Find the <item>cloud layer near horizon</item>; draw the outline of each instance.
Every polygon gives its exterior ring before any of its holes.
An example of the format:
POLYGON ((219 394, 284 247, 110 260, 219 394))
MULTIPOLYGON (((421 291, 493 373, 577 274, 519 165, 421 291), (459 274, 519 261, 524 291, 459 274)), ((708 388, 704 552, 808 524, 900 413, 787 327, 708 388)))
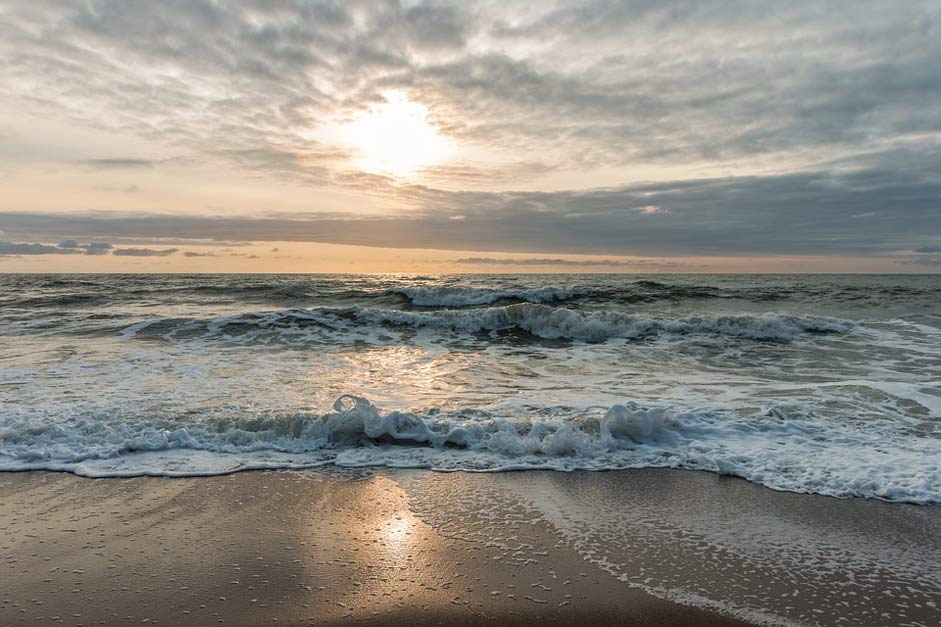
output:
POLYGON ((49 245, 35 242, 23 243, 0 241, 0 256, 73 255, 92 255, 97 256, 104 255, 145 257, 158 256, 168 256, 178 252, 178 248, 170 248, 161 250, 146 248, 116 248, 110 243, 97 242, 85 244, 81 244, 74 240, 66 240, 56 245, 49 245))
POLYGON ((933 251, 938 240, 938 207, 941 183, 935 173, 913 169, 895 173, 886 167, 839 174, 816 172, 768 177, 732 178, 643 185, 625 188, 564 192, 440 194, 440 204, 414 210, 407 215, 379 216, 324 215, 216 216, 125 215, 112 213, 55 214, 0 213, 0 228, 19 239, 68 238, 201 239, 235 241, 302 241, 388 247, 491 251, 584 253, 632 255, 739 254, 886 254, 904 250, 933 251), (462 220, 451 219, 458 206, 464 211, 462 220), (663 209, 653 212, 643 210, 652 204, 663 209))
POLYGON ((0 174, 12 182, 53 160, 72 176, 92 177, 147 201, 149 189, 134 178, 160 174, 176 195, 154 196, 147 212, 123 210, 118 199, 107 213, 78 199, 53 211, 6 199, 0 209, 0 228, 10 240, 195 238, 246 241, 296 241, 488 251, 666 255, 719 254, 887 254, 941 247, 941 9, 936 2, 779 3, 748 1, 714 2, 440 3, 181 0, 149 3, 103 0, 76 3, 0 1, 0 105, 129 139, 126 146, 32 145, 14 118, 0 123, 0 139, 22 148, 15 155, 0 151, 0 174), (379 103, 390 89, 428 106, 430 121, 466 151, 413 180, 402 181, 355 170, 344 147, 328 142, 321 131, 379 103), (171 170, 191 163, 228 169, 276 188, 285 183, 309 190, 309 212, 287 214, 277 201, 259 202, 248 215, 186 200, 171 170), (323 190, 339 190, 361 200, 362 208, 326 203, 323 190), (162 206, 170 198, 187 206, 162 206))

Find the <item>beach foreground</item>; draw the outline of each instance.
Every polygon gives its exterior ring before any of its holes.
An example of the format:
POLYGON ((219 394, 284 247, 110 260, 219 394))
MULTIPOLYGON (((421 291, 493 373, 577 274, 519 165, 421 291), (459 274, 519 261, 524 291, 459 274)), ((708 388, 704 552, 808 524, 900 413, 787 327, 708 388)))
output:
POLYGON ((0 474, 0 580, 0 624, 240 624, 504 624, 739 625, 754 621, 814 624, 938 624, 941 593, 935 583, 941 508, 779 493, 738 480, 688 471, 653 470, 594 473, 443 474, 420 471, 323 469, 303 472, 249 472, 210 478, 87 479, 61 473, 36 472, 0 474), (697 608, 652 596, 630 584, 710 607, 697 608), (724 538, 709 531, 703 520, 727 530, 724 538), (673 524, 657 512, 677 511, 673 524))

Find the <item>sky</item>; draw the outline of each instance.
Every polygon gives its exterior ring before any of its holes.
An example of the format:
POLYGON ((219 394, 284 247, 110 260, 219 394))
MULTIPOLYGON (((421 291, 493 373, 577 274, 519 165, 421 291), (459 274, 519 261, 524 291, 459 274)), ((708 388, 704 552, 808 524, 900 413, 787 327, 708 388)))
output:
POLYGON ((0 272, 941 272, 941 2, 933 1, 754 1, 664 0, 556 2, 322 2, 298 0, 55 0, 0 0, 0 272))

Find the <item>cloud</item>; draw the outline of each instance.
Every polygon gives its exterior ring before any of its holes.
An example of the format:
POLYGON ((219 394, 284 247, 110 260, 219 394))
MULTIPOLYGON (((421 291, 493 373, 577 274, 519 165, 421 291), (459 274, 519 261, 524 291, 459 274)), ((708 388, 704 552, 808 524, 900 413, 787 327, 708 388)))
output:
POLYGON ((74 254, 97 255, 106 254, 113 246, 108 243, 79 244, 76 240, 65 240, 56 246, 38 243, 26 243, 0 242, 0 256, 63 254, 69 255, 74 254))
POLYGON ((0 214, 0 225, 12 238, 41 241, 69 237, 154 240, 299 241, 390 247, 537 253, 616 255, 633 256, 811 254, 882 255, 923 247, 927 235, 937 233, 941 218, 941 155, 918 155, 896 152, 871 161, 869 167, 850 169, 831 167, 796 174, 683 180, 596 189, 541 192, 451 192, 421 188, 407 189, 418 208, 393 215, 319 214, 259 214, 255 217, 102 213, 82 214, 20 213, 0 214), (643 206, 670 207, 670 211, 650 215, 636 209, 643 206), (451 220, 452 215, 465 215, 464 220, 451 220))
POLYGON ((168 256, 178 252, 178 248, 171 248, 159 250, 158 249, 140 248, 126 248, 122 249, 116 249, 113 251, 113 255, 118 256, 124 256, 147 257, 157 256, 159 257, 168 256))
POLYGON ((472 257, 452 260, 453 263, 479 265, 509 265, 532 266, 604 266, 615 267, 648 266, 652 265, 661 266, 670 266, 677 265, 676 262, 661 259, 655 260, 645 259, 629 260, 579 260, 555 258, 531 258, 527 259, 509 258, 498 258, 472 257))
MULTIPOLYGON (((212 251, 201 252, 187 251, 183 253, 183 257, 192 258, 215 257, 223 256, 234 257, 242 257, 252 259, 256 259, 260 258, 258 255, 245 253, 239 253, 227 252, 224 256, 212 251)), ((273 248, 272 251, 277 252, 278 248, 273 248)), ((161 251, 167 254, 166 251, 161 251)))
POLYGON ((96 169, 145 169, 154 167, 155 162, 147 159, 131 158, 102 158, 98 159, 90 159, 80 162, 84 165, 96 169))
POLYGON ((898 260, 897 263, 905 265, 913 265, 928 266, 932 267, 937 266, 941 266, 941 256, 924 256, 922 257, 917 257, 898 260))
POLYGON ((80 237, 318 241, 367 245, 543 253, 650 254, 877 254, 914 249, 938 234, 941 216, 941 117, 930 103, 941 102, 941 19, 932 0, 854 2, 849 22, 843 5, 740 0, 719 3, 665 2, 496 3, 391 2, 372 5, 301 1, 23 2, 5 5, 0 30, 0 104, 132 138, 134 149, 80 162, 95 170, 148 169, 163 161, 139 157, 170 146, 200 163, 223 164, 241 173, 375 199, 398 210, 397 216, 336 215, 279 216, 258 211, 259 218, 203 216, 45 214, 11 206, 0 220, 9 237, 42 241, 80 237), (348 149, 312 139, 319 131, 369 110, 388 90, 399 90, 428 107, 430 120, 457 143, 492 156, 491 163, 464 158, 434 168, 423 187, 353 170, 348 149), (553 181, 552 191, 534 191, 533 181, 553 181), (614 171, 633 181, 612 183, 614 171))
POLYGON ((113 248, 113 245, 109 243, 97 243, 81 244, 75 240, 68 239, 63 241, 58 244, 58 248, 84 252, 87 255, 104 255, 113 248))
POLYGON ((26 243, 0 242, 0 256, 6 256, 60 254, 81 254, 80 250, 64 248, 37 243, 26 243))
POLYGON ((653 215, 666 213, 670 213, 669 209, 660 206, 654 205, 647 205, 643 206, 634 208, 641 213, 647 215, 653 215))
MULTIPOLYGON (((355 3, 324 3, 303 1, 134 3, 95 0, 85 3, 20 3, 6 8, 0 39, 6 90, 11 100, 50 107, 98 125, 181 142, 203 155, 280 153, 301 178, 309 168, 319 178, 335 174, 309 159, 311 121, 340 119, 367 108, 394 87, 429 105, 435 122, 451 135, 511 156, 506 146, 518 146, 517 163, 539 153, 550 167, 605 166, 727 159, 749 160, 764 155, 812 153, 814 157, 860 152, 907 137, 932 145, 941 120, 925 102, 938 102, 941 90, 936 61, 941 50, 937 12, 931 0, 914 0, 902 6, 867 0, 854 3, 851 24, 840 6, 736 0, 721 3, 588 1, 574 5, 544 3, 523 8, 513 4, 382 3, 364 11, 355 3)), ((148 167, 149 160, 119 157, 92 160, 98 167, 148 167)))
POLYGON ((140 192, 141 190, 140 186, 131 184, 133 185, 114 186, 108 185, 96 185, 91 188, 95 190, 113 192, 120 192, 126 194, 135 194, 140 192))
POLYGON ((108 251, 113 249, 113 245, 109 243, 92 243, 79 246, 84 249, 86 255, 100 255, 107 254, 108 251))

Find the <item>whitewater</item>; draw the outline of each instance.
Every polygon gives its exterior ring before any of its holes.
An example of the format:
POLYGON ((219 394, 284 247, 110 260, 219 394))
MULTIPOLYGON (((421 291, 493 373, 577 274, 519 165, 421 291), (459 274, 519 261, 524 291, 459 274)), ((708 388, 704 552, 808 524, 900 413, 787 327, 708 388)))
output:
POLYGON ((664 467, 721 473, 777 490, 916 503, 941 503, 941 278, 929 276, 626 276, 622 275, 366 276, 313 275, 123 276, 6 275, 0 278, 0 471, 59 470, 92 477, 217 475, 250 469, 387 466, 451 471, 600 470, 664 467))

